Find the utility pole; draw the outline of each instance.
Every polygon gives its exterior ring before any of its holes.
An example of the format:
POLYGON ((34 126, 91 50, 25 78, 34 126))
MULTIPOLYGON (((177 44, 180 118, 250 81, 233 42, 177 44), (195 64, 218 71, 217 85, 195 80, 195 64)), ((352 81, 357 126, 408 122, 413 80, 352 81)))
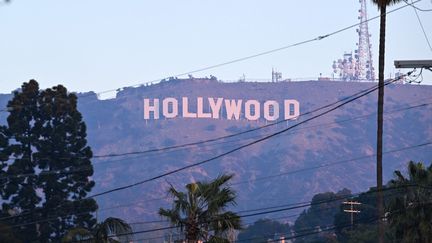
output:
MULTIPOLYGON (((384 243, 384 225, 383 221, 384 213, 384 204, 382 188, 383 186, 383 177, 382 162, 383 128, 383 119, 384 97, 384 58, 380 58, 379 61, 378 104, 377 129, 377 186, 377 206, 379 219, 378 224, 378 243, 384 243)), ((432 60, 410 60, 408 61, 394 61, 396 68, 424 68, 432 71, 432 60)), ((385 27, 385 18, 386 6, 387 5, 383 4, 380 9, 381 15, 381 27, 379 28, 385 27)), ((379 56, 383 57, 385 52, 381 53, 384 49, 385 44, 384 41, 380 41, 380 46, 379 48, 380 52, 379 56)), ((385 36, 385 33, 381 33, 383 34, 380 39, 385 36)))
POLYGON ((361 205, 361 203, 360 202, 352 201, 346 201, 341 203, 344 203, 342 204, 350 205, 350 209, 344 210, 343 211, 351 214, 351 229, 353 228, 354 218, 354 214, 357 214, 361 212, 360 210, 356 210, 354 209, 354 205, 361 205))

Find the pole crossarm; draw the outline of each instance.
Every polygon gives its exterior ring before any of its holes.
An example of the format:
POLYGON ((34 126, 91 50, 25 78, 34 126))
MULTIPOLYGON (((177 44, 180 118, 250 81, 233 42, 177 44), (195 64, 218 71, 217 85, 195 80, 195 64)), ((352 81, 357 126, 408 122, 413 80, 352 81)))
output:
POLYGON ((341 202, 343 203, 341 204, 350 205, 350 209, 344 209, 343 211, 347 213, 350 213, 351 219, 351 227, 353 226, 354 220, 354 215, 355 213, 359 213, 362 211, 354 209, 354 205, 361 205, 362 203, 354 201, 343 201, 345 202, 341 202))
POLYGON ((432 68, 432 59, 430 60, 395 60, 394 62, 395 68, 429 68, 427 69, 432 68))

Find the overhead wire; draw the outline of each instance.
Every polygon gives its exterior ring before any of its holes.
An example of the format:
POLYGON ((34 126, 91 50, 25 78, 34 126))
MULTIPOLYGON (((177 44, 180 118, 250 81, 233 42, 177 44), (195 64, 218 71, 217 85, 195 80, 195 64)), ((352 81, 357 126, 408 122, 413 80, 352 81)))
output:
MULTIPOLYGON (((154 80, 153 81, 143 82, 127 86, 128 87, 135 87, 140 86, 145 84, 158 82, 161 80, 169 79, 171 77, 179 77, 200 72, 209 70, 247 60, 266 55, 298 46, 312 42, 321 40, 345 31, 355 27, 359 25, 379 18, 383 15, 387 15, 411 5, 403 5, 403 6, 387 11, 387 12, 365 20, 355 24, 350 25, 332 32, 309 39, 301 41, 291 44, 262 52, 247 56, 235 59, 221 63, 212 65, 205 67, 196 69, 186 72, 180 73, 167 77, 154 80)), ((94 94, 99 95, 106 93, 117 91, 120 89, 118 88, 114 89, 110 89, 102 91, 96 93, 92 92, 76 96, 79 98, 93 96, 94 94)), ((0 112, 8 112, 10 109, 0 109, 0 112)), ((422 0, 418 0, 411 3, 414 4, 419 2, 422 0)))
MULTIPOLYGON (((143 154, 157 152, 161 152, 173 149, 199 145, 229 138, 234 137, 253 132, 280 124, 291 120, 289 119, 284 119, 279 121, 270 123, 265 125, 239 132, 227 135, 209 139, 205 140, 198 141, 177 145, 170 146, 159 148, 155 148, 142 151, 138 151, 119 153, 113 153, 109 154, 97 155, 91 156, 96 159, 111 157, 116 157, 132 155, 143 154)), ((359 91, 351 95, 345 97, 336 101, 300 114, 299 117, 302 117, 316 112, 330 107, 363 93, 369 91, 378 87, 378 84, 359 91)))
MULTIPOLYGON (((17 178, 29 177, 34 176, 56 174, 65 174, 65 175, 69 174, 78 173, 83 171, 87 171, 95 168, 87 168, 90 166, 84 166, 81 168, 76 168, 73 170, 57 170, 43 171, 39 174, 30 173, 26 174, 4 175, 0 177, 0 179, 17 178)), ((376 112, 360 116, 339 120, 332 122, 324 123, 308 126, 302 127, 283 135, 290 135, 298 133, 302 130, 308 130, 321 127, 335 124, 339 124, 355 120, 358 120, 366 118, 376 114, 376 112)), ((432 103, 422 103, 416 105, 405 107, 384 112, 386 114, 391 114, 412 109, 421 108, 426 107, 431 105, 432 103)), ((93 165, 97 165, 117 162, 124 161, 130 161, 138 159, 147 154, 144 150, 143 153, 136 157, 105 161, 97 162, 93 162, 93 165)), ((211 144, 211 146, 236 143, 246 140, 251 139, 262 137, 264 135, 256 135, 258 136, 253 136, 242 139, 237 140, 233 140, 211 144)), ((180 151, 181 149, 171 150, 170 152, 180 151)), ((9 159, 16 159, 18 158, 12 157, 9 159)))
MULTIPOLYGON (((361 195, 375 193, 379 191, 388 191, 411 187, 418 187, 430 190, 432 190, 432 187, 423 186, 418 184, 408 184, 406 185, 402 185, 393 187, 389 187, 378 190, 376 189, 371 189, 366 192, 362 192, 353 194, 320 201, 314 203, 311 201, 306 204, 302 204, 295 206, 271 210, 257 213, 253 213, 239 216, 241 218, 261 215, 286 211, 302 208, 314 205, 318 205, 331 202, 338 201, 345 199, 350 198, 361 195)), ((114 234, 111 236, 121 237, 119 236, 133 235, 158 231, 170 229, 180 228, 177 226, 169 226, 167 227, 163 227, 132 232, 130 233, 114 234)), ((204 224, 219 220, 218 218, 214 218, 204 222, 199 222, 200 224, 204 224)), ((397 194, 401 192, 393 192, 397 194)))
MULTIPOLYGON (((218 137, 206 140, 204 140, 183 144, 145 150, 129 152, 112 154, 95 155, 93 158, 98 159, 104 158, 125 156, 145 154, 149 153, 162 152, 179 148, 189 147, 212 142, 229 138, 242 135, 248 133, 263 129, 269 127, 277 125, 284 122, 289 120, 282 120, 277 122, 271 123, 251 129, 244 131, 232 134, 225 136, 218 137)), ((301 114, 300 116, 304 116, 320 110, 324 109, 341 102, 347 99, 357 95, 371 89, 369 88, 352 95, 328 104, 326 105, 301 114)), ((118 160, 104 161, 104 163, 110 163, 118 160)), ((11 157, 8 159, 19 159, 19 157, 11 157)), ((343 121, 337 121, 333 123, 345 122, 343 121)), ((232 143, 230 141, 222 143, 232 143)), ((98 164, 98 162, 94 162, 93 164, 98 164)), ((417 79, 420 75, 416 75, 417 79)), ((351 118, 354 119, 358 119, 362 117, 357 118, 351 118)), ((61 159, 61 157, 57 157, 57 159, 61 159)), ((350 118, 345 121, 351 120, 350 118)), ((299 129, 305 129, 304 127, 299 129)), ((66 170, 65 173, 69 173, 66 170)), ((118 161, 123 161, 122 159, 118 161)), ((414 82, 414 80, 411 81, 414 82)))
POLYGON ((424 68, 423 66, 420 70, 419 74, 411 76, 413 77, 411 78, 406 78, 409 80, 406 82, 410 83, 414 83, 419 84, 423 81, 423 77, 422 73, 424 68), (417 79, 422 78, 419 80, 417 79))
MULTIPOLYGON (((367 91, 340 104, 336 106, 317 115, 311 117, 305 120, 280 131, 276 132, 254 141, 243 145, 208 159, 195 163, 173 170, 164 173, 154 177, 131 184, 124 186, 119 187, 102 192, 94 194, 85 198, 80 200, 92 198, 122 190, 140 185, 181 171, 204 164, 232 153, 260 142, 267 140, 294 128, 302 124, 322 116, 331 112, 343 106, 371 93, 379 87, 375 87, 375 88, 367 91)), ((402 75, 395 79, 385 82, 384 85, 387 85, 397 81, 403 77, 411 75, 412 71, 406 75, 402 75)))
MULTIPOLYGON (((134 239, 134 241, 139 242, 145 242, 147 241, 159 239, 178 238, 184 235, 185 234, 179 233, 175 233, 171 232, 169 233, 165 233, 165 235, 164 236, 150 237, 134 239)), ((275 220, 291 218, 301 215, 299 214, 289 214, 291 215, 287 215, 278 217, 269 217, 263 218, 261 219, 267 220, 271 220, 275 221, 275 220)), ((251 222, 241 225, 244 227, 248 227, 253 225, 258 221, 253 221, 255 222, 251 222)), ((129 223, 127 224, 131 224, 133 223, 129 223)))
MULTIPOLYGON (((353 96, 348 96, 351 97, 355 97, 355 95, 358 95, 362 93, 360 92, 358 93, 357 93, 353 96)), ((365 91, 369 91, 372 89, 368 88, 370 89, 363 90, 365 91)), ((327 107, 331 105, 332 104, 325 106, 323 107, 327 107)), ((339 101, 336 101, 338 102, 335 102, 336 105, 339 101)), ((322 109, 320 108, 316 109, 318 110, 322 109)))
MULTIPOLYGON (((91 195, 89 198, 92 198, 112 193, 118 191, 130 188, 152 181, 165 177, 169 175, 177 173, 184 170, 202 165, 212 161, 226 156, 240 150, 258 143, 265 141, 278 135, 286 132, 292 129, 310 121, 316 119, 344 106, 345 105, 354 101, 371 93, 377 89, 376 88, 355 97, 347 100, 336 106, 318 114, 304 120, 279 131, 263 137, 254 141, 245 144, 218 155, 202 161, 181 167, 161 174, 150 178, 127 185, 119 187, 102 192, 91 195)), ((390 84, 406 76, 403 75, 393 80, 385 83, 384 82, 384 86, 390 84)), ((412 72, 409 72, 408 75, 409 76, 412 72)))
MULTIPOLYGON (((225 139, 241 135, 270 127, 287 121, 289 120, 282 120, 277 122, 271 123, 244 131, 228 135, 205 140, 198 141, 179 145, 170 146, 159 148, 150 149, 142 151, 137 151, 121 153, 113 154, 95 155, 92 157, 96 159, 100 158, 115 157, 133 155, 150 153, 157 152, 161 152, 173 149, 186 147, 198 145, 225 139)), ((300 114, 302 116, 308 115, 313 113, 327 108, 342 102, 351 98, 378 87, 378 85, 374 85, 374 86, 364 89, 351 95, 317 108, 300 114)), ((20 159, 17 157, 10 157, 10 159, 20 159)), ((86 159, 88 157, 76 157, 78 158, 82 158, 86 159)), ((59 156, 58 159, 62 159, 59 156)), ((67 156, 66 159, 70 159, 67 156)))
MULTIPOLYGON (((353 28, 361 24, 377 19, 381 17, 381 15, 386 15, 407 7, 409 5, 405 5, 400 7, 396 8, 371 18, 364 20, 359 23, 353 24, 335 31, 322 35, 318 35, 317 37, 298 42, 288 45, 273 49, 251 55, 235 59, 221 63, 201 68, 196 69, 188 72, 181 73, 160 79, 157 79, 149 83, 156 82, 173 77, 179 77, 200 72, 205 71, 240 62, 262 56, 277 52, 312 42, 321 40, 353 28)), ((117 91, 117 89, 112 89, 104 91, 97 93, 100 94, 110 92, 117 91)), ((135 87, 146 83, 139 83, 132 85, 127 87, 135 87)), ((414 4, 419 2, 422 0, 418 0, 411 3, 414 4)))
MULTIPOLYGON (((252 209, 240 211, 237 213, 251 212, 270 209, 276 209, 275 213, 276 212, 278 212, 278 208, 285 207, 300 206, 306 204, 307 204, 311 201, 307 201, 305 202, 301 202, 272 206, 256 209, 252 209)), ((83 215, 88 213, 90 211, 84 211, 82 212, 73 214, 55 215, 50 218, 45 219, 32 222, 29 222, 16 225, 12 226, 15 227, 29 225, 36 223, 47 222, 54 220, 58 220, 59 218, 64 217, 75 215, 83 215)), ((427 142, 429 143, 425 143, 412 146, 385 152, 385 154, 391 153, 398 152, 409 149, 425 146, 432 144, 432 142, 427 142)), ((27 212, 14 216, 9 216, 1 218, 0 217, 0 221, 8 220, 12 218, 21 217, 31 214, 33 212, 27 212)), ((296 173, 312 168, 304 168, 306 169, 296 171, 292 171, 292 173, 296 173)), ((256 214, 248 214, 250 215, 244 217, 256 216, 256 214)), ((241 182, 239 183, 232 183, 231 185, 241 184, 241 182)), ((155 221, 151 221, 151 223, 155 223, 155 221)), ((52 209, 53 212, 56 209, 52 209)), ((319 168, 323 167, 325 166, 321 166, 319 168)), ((279 175, 274 175, 277 176, 281 176, 279 175)), ((357 194, 353 194, 351 195, 355 195, 357 194)))
MULTIPOLYGON (((229 184, 233 186, 248 183, 271 179, 282 176, 287 175, 295 174, 306 171, 311 170, 342 164, 355 161, 372 157, 377 156, 374 154, 350 159, 349 159, 326 163, 316 166, 309 167, 300 169, 272 175, 260 177, 253 179, 236 182, 229 184)), ((414 149, 427 146, 432 145, 432 141, 423 143, 387 151, 384 151, 383 154, 397 153, 402 151, 414 149)), ((139 201, 138 203, 134 203, 114 206, 109 208, 104 208, 98 210, 100 211, 112 209, 118 208, 129 207, 144 202, 159 200, 169 199, 169 196, 154 199, 139 201)), ((275 208, 272 206, 265 209, 275 208)), ((281 206, 275 206, 280 208, 281 206)), ((249 211, 251 210, 246 210, 249 211)), ((243 211, 238 211, 241 212, 243 211)))
MULTIPOLYGON (((305 171, 317 169, 325 167, 328 167, 340 164, 344 164, 346 163, 369 158, 376 156, 376 154, 371 154, 373 155, 368 155, 355 158, 342 160, 334 162, 321 164, 316 166, 304 168, 292 171, 285 172, 274 175, 266 176, 234 183, 232 184, 235 185, 247 183, 259 181, 263 180, 272 179, 276 177, 293 174, 305 171)), ((403 148, 395 149, 383 152, 383 154, 395 153, 403 151, 421 147, 432 145, 432 141, 426 141, 426 142, 412 146, 405 147, 403 148)))
MULTIPOLYGON (((329 36, 327 36, 319 36, 323 38, 320 39, 325 38, 329 36)), ((184 73, 186 74, 190 73, 189 71, 188 73, 184 73)), ((318 36, 317 38, 319 38, 318 36)), ((356 26, 356 25, 355 24, 355 26, 356 26)), ((337 33, 337 32, 336 31, 336 33, 337 33)))
MULTIPOLYGON (((417 146, 424 146, 428 145, 428 143, 426 144, 421 144, 417 146)), ((317 168, 326 166, 326 165, 321 165, 317 167, 317 168)), ((403 148, 406 149, 410 149, 408 148, 403 148)), ((282 176, 280 175, 275 175, 278 176, 282 176)), ((394 151, 392 152, 396 152, 398 151, 394 151)), ((340 163, 342 162, 337 162, 340 163)), ((327 167, 328 166, 329 166, 328 164, 327 167)), ((299 170, 298 172, 300 172, 299 170)))
MULTIPOLYGON (((292 236, 288 237, 285 237, 284 240, 290 240, 295 239, 306 236, 312 235, 319 234, 326 231, 340 230, 341 229, 352 227, 354 224, 348 223, 345 224, 336 226, 335 225, 327 227, 323 228, 325 229, 317 230, 312 228, 311 227, 310 232, 292 236)), ((384 220, 388 217, 386 216, 372 216, 365 219, 359 219, 353 220, 353 223, 358 224, 358 223, 367 224, 373 223, 380 220, 384 220)), ((390 214, 394 214, 403 213, 407 210, 405 209, 401 209, 397 210, 387 212, 390 214)), ((273 240, 269 240, 266 242, 278 242, 281 240, 274 239, 273 240)), ((432 202, 426 202, 424 203, 419 205, 428 205, 432 204, 432 202)), ((413 206, 415 207, 418 206, 418 205, 413 206)))
MULTIPOLYGON (((182 167, 145 180, 141 181, 125 186, 119 187, 106 191, 94 194, 83 199, 82 200, 108 194, 117 191, 123 190, 129 188, 164 177, 168 175, 176 173, 180 171, 200 165, 209 162, 227 155, 244 148, 268 139, 280 134, 300 125, 309 121, 317 118, 337 109, 366 95, 376 90, 378 88, 375 88, 353 98, 340 104, 339 105, 321 113, 303 121, 280 131, 264 137, 262 138, 233 149, 227 152, 223 153, 219 155, 203 161, 182 167)), ((405 76, 403 75, 396 79, 392 80, 385 83, 384 85, 387 85, 396 81, 405 76)), ((409 72, 408 75, 409 76, 412 72, 409 72)))
MULTIPOLYGON (((280 206, 276 209, 271 210, 262 212, 248 214, 244 215, 240 215, 240 218, 255 216, 272 213, 280 212, 284 211, 297 209, 314 205, 317 205, 330 202, 344 200, 342 199, 351 198, 364 194, 374 193, 377 192, 377 189, 371 189, 366 192, 361 192, 353 194, 343 196, 339 196, 331 199, 322 200, 315 202, 310 201, 306 203, 302 204, 303 203, 298 203, 288 204, 289 207, 280 208, 280 206)), ((130 233, 120 234, 116 234, 116 236, 133 235, 140 233, 145 233, 158 231, 178 228, 177 226, 169 226, 167 227, 162 227, 154 229, 147 230, 137 231, 130 233)), ((408 185, 403 185, 392 187, 388 187, 381 190, 383 191, 394 190, 403 188, 414 187, 418 187, 430 190, 432 190, 432 187, 428 187, 416 184, 406 184, 408 185)), ((34 224, 45 222, 53 220, 58 220, 59 216, 48 219, 38 220, 37 221, 18 224, 14 225, 10 225, 10 227, 17 227, 34 224)), ((211 219, 209 222, 213 221, 219 219, 211 219)), ((258 209, 253 209, 251 211, 255 211, 258 209)), ((243 211, 246 212, 247 210, 243 211)))
MULTIPOLYGON (((310 227, 300 231, 300 232, 293 235, 291 232, 286 232, 291 236, 286 236, 282 238, 286 241, 298 239, 303 237, 323 233, 321 232, 332 231, 338 229, 342 229, 347 228, 352 226, 352 224, 350 223, 340 225, 336 226, 332 224, 333 225, 329 225, 321 227, 318 231, 316 227, 310 227)), ((363 219, 357 219, 352 222, 356 224, 361 223, 372 223, 378 220, 378 217, 371 216, 373 217, 368 217, 367 220, 363 219)), ((241 240, 236 240, 235 243, 241 242, 245 242, 255 240, 259 240, 263 238, 263 237, 264 236, 256 236, 258 237, 249 238, 241 240)), ((266 242, 279 242, 282 240, 280 239, 266 239, 265 243, 266 242)), ((272 236, 270 235, 265 235, 264 237, 270 237, 272 236)))
MULTIPOLYGON (((430 51, 432 52, 432 47, 423 25, 423 24, 417 11, 418 9, 414 6, 413 5, 413 9, 414 11, 416 16, 419 23, 419 24, 424 36, 427 43, 430 51)), ((411 0, 412 3, 413 0, 411 0)))
POLYGON ((404 0, 405 3, 410 6, 419 11, 426 12, 431 12, 432 10, 432 9, 422 9, 416 6, 412 3, 408 2, 408 0, 404 0))

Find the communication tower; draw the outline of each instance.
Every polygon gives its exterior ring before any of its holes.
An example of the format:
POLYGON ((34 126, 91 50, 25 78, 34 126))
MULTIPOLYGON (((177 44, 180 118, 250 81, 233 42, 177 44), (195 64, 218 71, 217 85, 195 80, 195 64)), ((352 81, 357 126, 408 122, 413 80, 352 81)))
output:
POLYGON ((367 19, 366 0, 359 0, 361 7, 359 11, 359 15, 358 19, 360 20, 359 28, 357 30, 359 40, 357 44, 357 48, 354 53, 354 58, 352 53, 345 53, 342 59, 333 62, 333 68, 334 74, 338 75, 341 80, 346 81, 366 81, 375 80, 375 73, 372 61, 372 56, 370 39, 371 35, 369 33, 367 19))
POLYGON ((359 41, 357 44, 358 47, 355 53, 357 67, 356 65, 356 75, 355 75, 358 80, 374 80, 375 76, 374 69, 372 63, 372 58, 370 38, 371 36, 369 33, 367 19, 366 0, 359 0, 361 7, 359 11, 359 16, 360 24, 357 30, 359 37, 359 41))

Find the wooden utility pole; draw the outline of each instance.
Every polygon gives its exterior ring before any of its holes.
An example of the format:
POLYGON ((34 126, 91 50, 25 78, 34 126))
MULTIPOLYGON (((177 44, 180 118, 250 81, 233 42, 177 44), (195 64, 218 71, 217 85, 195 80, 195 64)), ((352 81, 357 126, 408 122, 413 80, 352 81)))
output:
POLYGON ((384 99, 384 84, 385 46, 385 37, 386 15, 386 10, 387 4, 380 2, 380 19, 380 30, 379 53, 379 70, 378 74, 379 78, 378 85, 378 92, 377 125, 377 151, 376 156, 377 162, 376 166, 377 186, 377 199, 378 219, 379 217, 378 226, 378 243, 384 243, 384 225, 381 219, 384 214, 383 199, 383 195, 382 191, 383 183, 382 159, 383 145, 383 121, 384 99))
POLYGON ((346 201, 342 203, 345 204, 350 205, 350 209, 344 210, 343 211, 351 214, 351 229, 353 228, 354 218, 354 214, 357 213, 357 214, 361 212, 360 210, 356 210, 354 209, 354 205, 361 205, 361 203, 360 202, 350 201, 346 201))

